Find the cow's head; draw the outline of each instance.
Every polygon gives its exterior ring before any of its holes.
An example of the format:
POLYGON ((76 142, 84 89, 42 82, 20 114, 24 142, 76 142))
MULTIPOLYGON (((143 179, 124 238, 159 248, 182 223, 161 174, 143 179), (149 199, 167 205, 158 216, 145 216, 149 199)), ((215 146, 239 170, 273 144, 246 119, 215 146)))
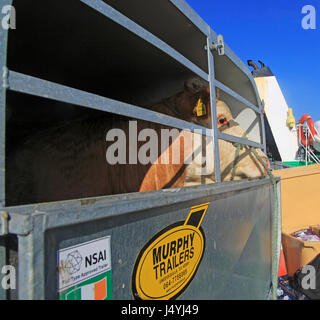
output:
MULTIPOLYGON (((185 89, 183 94, 181 97, 182 99, 179 104, 179 107, 181 111, 185 116, 187 120, 207 127, 211 127, 211 111, 210 94, 210 90, 208 82, 202 79, 195 77, 185 82, 185 89)), ((219 128, 225 125, 229 125, 229 120, 233 119, 229 108, 224 102, 219 99, 219 90, 217 87, 216 90, 217 122, 219 128)))

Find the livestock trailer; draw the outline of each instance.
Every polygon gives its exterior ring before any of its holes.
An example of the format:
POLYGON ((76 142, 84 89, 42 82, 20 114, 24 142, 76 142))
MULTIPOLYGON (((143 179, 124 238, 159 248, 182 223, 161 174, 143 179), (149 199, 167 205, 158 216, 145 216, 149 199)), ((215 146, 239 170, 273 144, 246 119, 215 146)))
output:
MULTIPOLYGON (((2 20, 0 43, 1 84, 0 89, 0 210, 1 214, 0 261, 2 275, 1 299, 196 299, 270 299, 275 292, 279 257, 280 229, 279 180, 268 177, 249 181, 221 182, 218 139, 265 150, 263 108, 250 70, 184 0, 1 0, 2 20), (82 117, 100 116, 104 114, 141 120, 184 130, 200 130, 213 141, 214 153, 205 157, 214 159, 215 183, 150 191, 58 199, 54 201, 19 201, 21 195, 33 192, 23 185, 30 170, 39 170, 39 176, 49 188, 53 182, 42 174, 43 168, 35 161, 48 152, 45 145, 19 161, 25 172, 12 170, 12 152, 19 156, 20 148, 30 135, 39 137, 48 128, 58 128, 62 122, 71 123, 82 117), (146 107, 178 92, 187 78, 195 76, 206 81, 210 89, 211 124, 205 128, 199 124, 151 110, 146 107), (220 89, 220 98, 229 105, 236 120, 250 135, 251 140, 224 134, 217 129, 215 88, 220 89), (8 191, 11 181, 18 181, 12 191, 8 191), (15 270, 15 278, 9 271, 15 270)), ((64 165, 66 175, 77 164, 66 159, 53 163, 53 167, 64 165)), ((66 191, 79 186, 68 185, 66 191)), ((90 188, 84 183, 81 188, 90 188)))

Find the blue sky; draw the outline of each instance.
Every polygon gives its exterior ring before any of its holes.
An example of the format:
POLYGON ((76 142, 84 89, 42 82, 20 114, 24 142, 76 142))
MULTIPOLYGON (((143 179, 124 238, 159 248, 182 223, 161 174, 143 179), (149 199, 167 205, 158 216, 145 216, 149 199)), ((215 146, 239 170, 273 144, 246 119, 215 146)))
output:
POLYGON ((263 61, 273 72, 276 76, 287 102, 288 106, 292 108, 294 116, 298 121, 305 112, 310 115, 314 121, 320 120, 320 0, 270 0, 266 1, 248 0, 186 0, 189 4, 215 32, 224 36, 224 40, 239 57, 246 63, 248 59, 263 61), (305 15, 301 11, 305 5, 313 5, 316 10, 316 30, 306 30, 302 28, 301 21, 305 15))

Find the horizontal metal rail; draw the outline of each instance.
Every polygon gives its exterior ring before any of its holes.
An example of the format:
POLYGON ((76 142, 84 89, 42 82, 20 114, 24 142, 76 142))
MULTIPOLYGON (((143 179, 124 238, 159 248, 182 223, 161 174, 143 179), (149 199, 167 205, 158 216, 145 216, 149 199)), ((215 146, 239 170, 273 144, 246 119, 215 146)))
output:
POLYGON ((119 12, 104 2, 100 0, 80 0, 84 3, 90 7, 101 13, 108 18, 122 26, 159 49, 173 58, 180 63, 205 80, 208 81, 208 74, 201 69, 177 51, 154 35, 119 12))
MULTIPOLYGON (((122 102, 97 95, 55 83, 19 73, 9 70, 8 77, 9 90, 55 100, 80 106, 133 118, 147 121, 185 130, 190 130, 208 136, 213 136, 212 130, 198 125, 163 114, 140 107, 122 102)), ((258 148, 262 148, 263 145, 244 139, 218 132, 217 138, 236 143, 246 144, 258 148)))
POLYGON ((218 132, 218 139, 220 139, 231 142, 235 143, 239 143, 239 144, 251 146, 251 147, 263 149, 263 145, 252 141, 234 136, 228 134, 222 133, 219 130, 218 132))
POLYGON ((44 230, 93 221, 109 217, 113 218, 124 214, 137 212, 167 206, 172 206, 183 202, 194 201, 195 199, 204 198, 211 196, 223 197, 226 192, 245 192, 249 189, 254 189, 262 185, 270 184, 269 176, 263 179, 237 181, 235 182, 227 182, 223 184, 210 184, 171 189, 167 190, 158 190, 150 192, 137 192, 133 193, 71 200, 36 204, 12 207, 7 208, 8 212, 12 218, 9 222, 9 232, 26 235, 34 229, 33 218, 44 216, 42 226, 44 230), (29 219, 23 224, 20 222, 29 219))
POLYGON ((65 86, 55 83, 12 71, 9 71, 8 80, 9 85, 8 89, 14 91, 41 97, 59 101, 97 110, 103 111, 147 121, 185 130, 198 131, 196 132, 208 136, 212 136, 212 130, 199 125, 195 124, 140 107, 126 103, 104 97, 84 91, 65 86))

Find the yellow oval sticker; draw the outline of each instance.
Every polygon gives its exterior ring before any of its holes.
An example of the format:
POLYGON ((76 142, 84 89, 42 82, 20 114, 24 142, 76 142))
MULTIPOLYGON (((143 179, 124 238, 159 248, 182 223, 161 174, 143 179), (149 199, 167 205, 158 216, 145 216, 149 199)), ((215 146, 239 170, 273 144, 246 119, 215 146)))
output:
POLYGON ((200 225, 208 207, 209 203, 198 206, 192 207, 186 220, 171 225, 162 230, 153 237, 145 246, 141 251, 138 257, 133 271, 132 288, 135 299, 152 300, 164 300, 173 299, 180 295, 191 281, 195 274, 202 259, 205 247, 205 238, 204 233, 200 225))

